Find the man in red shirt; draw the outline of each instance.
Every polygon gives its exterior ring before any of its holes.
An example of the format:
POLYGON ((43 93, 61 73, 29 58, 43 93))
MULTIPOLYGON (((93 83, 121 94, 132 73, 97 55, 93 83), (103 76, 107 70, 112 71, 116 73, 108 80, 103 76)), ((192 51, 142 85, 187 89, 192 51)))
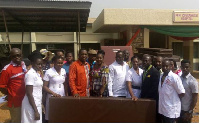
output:
POLYGON ((10 54, 11 62, 2 69, 0 76, 0 90, 3 94, 7 95, 8 105, 11 117, 11 123, 21 123, 21 107, 22 101, 24 97, 25 93, 25 87, 24 78, 26 70, 26 66, 25 66, 24 62, 20 61, 22 60, 22 55, 21 50, 17 48, 12 48, 10 54))
POLYGON ((71 90, 72 93, 74 97, 85 96, 89 96, 89 91, 90 87, 89 82, 89 74, 90 66, 86 61, 88 56, 87 51, 86 49, 80 49, 79 54, 79 59, 71 64, 70 68, 69 69, 69 83, 71 90))

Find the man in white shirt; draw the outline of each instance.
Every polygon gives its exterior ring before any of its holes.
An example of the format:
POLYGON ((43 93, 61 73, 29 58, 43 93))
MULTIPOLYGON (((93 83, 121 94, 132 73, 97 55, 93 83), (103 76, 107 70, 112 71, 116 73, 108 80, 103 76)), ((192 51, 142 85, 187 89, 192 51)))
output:
POLYGON ((124 61, 129 65, 129 69, 133 68, 132 67, 132 65, 131 61, 129 61, 130 52, 128 50, 124 50, 123 52, 124 56, 124 61))
POLYGON ((182 60, 181 63, 181 68, 182 72, 181 79, 185 90, 185 94, 184 97, 181 98, 181 114, 179 120, 180 123, 191 123, 192 116, 193 110, 197 102, 198 96, 198 83, 196 79, 190 74, 190 61, 188 60, 182 60))
POLYGON ((128 64, 122 60, 124 60, 124 55, 122 51, 118 51, 116 54, 116 61, 112 63, 109 67, 109 79, 108 84, 109 96, 118 97, 126 97, 127 93, 125 77, 127 72, 129 68, 128 64))
POLYGON ((155 59, 154 67, 160 72, 161 75, 162 73, 162 68, 161 70, 162 66, 163 57, 159 56, 158 55, 155 59))
POLYGON ((164 60, 162 63, 162 69, 163 73, 160 77, 158 92, 159 90, 159 111, 158 111, 162 116, 162 121, 165 123, 175 123, 177 117, 178 118, 180 116, 181 108, 181 103, 180 98, 184 96, 185 92, 185 90, 182 84, 180 77, 171 71, 170 70, 170 61, 168 60, 164 60))

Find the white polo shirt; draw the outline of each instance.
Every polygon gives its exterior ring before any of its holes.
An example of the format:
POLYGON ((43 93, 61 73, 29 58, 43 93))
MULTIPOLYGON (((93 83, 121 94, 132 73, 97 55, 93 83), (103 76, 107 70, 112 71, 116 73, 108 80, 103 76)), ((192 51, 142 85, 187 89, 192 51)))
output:
MULTIPOLYGON (((127 73, 126 77, 126 81, 130 81, 132 85, 133 86, 137 86, 141 87, 142 83, 142 77, 143 71, 140 67, 139 70, 139 74, 137 74, 135 70, 134 71, 133 66, 127 73)), ((137 97, 139 98, 140 97, 141 89, 133 89, 132 87, 133 94, 137 97)), ((129 91, 127 91, 127 98, 130 98, 131 97, 129 91)))
POLYGON ((116 61, 112 63, 109 67, 109 75, 108 84, 109 96, 113 96, 115 97, 122 96, 126 96, 127 92, 125 77, 127 72, 129 69, 128 63, 124 62, 123 66, 119 64, 116 61))
POLYGON ((185 94, 184 97, 181 98, 181 110, 185 111, 189 111, 191 102, 192 102, 192 94, 194 93, 198 93, 198 83, 196 79, 189 73, 186 77, 182 77, 181 75, 181 79, 185 90, 185 94))
POLYGON ((163 75, 163 73, 160 77, 158 92, 159 90, 159 110, 158 112, 163 115, 170 118, 178 118, 180 116, 181 108, 181 102, 179 97, 178 94, 185 93, 185 90, 182 84, 180 77, 171 71, 170 71, 166 77, 161 87, 161 78, 163 75))

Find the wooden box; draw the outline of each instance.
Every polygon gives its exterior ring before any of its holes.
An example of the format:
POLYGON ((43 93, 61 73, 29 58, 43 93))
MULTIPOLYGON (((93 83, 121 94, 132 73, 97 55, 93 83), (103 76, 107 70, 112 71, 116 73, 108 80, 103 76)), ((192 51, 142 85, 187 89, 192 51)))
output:
POLYGON ((50 99, 49 118, 49 122, 52 123, 106 123, 153 123, 155 122, 156 104, 154 100, 142 99, 137 100, 139 101, 132 101, 131 99, 123 98, 116 98, 110 97, 106 98, 92 97, 82 97, 78 98, 70 97, 66 97, 58 98, 52 97, 50 99))

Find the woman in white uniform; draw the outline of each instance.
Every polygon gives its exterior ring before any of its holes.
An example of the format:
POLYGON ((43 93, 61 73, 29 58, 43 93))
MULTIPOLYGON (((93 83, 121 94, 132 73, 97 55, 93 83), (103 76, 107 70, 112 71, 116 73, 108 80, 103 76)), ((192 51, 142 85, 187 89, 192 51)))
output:
POLYGON ((126 97, 136 101, 140 96, 141 91, 142 79, 143 70, 140 68, 139 67, 139 63, 138 65, 139 59, 137 56, 133 56, 131 59, 131 63, 132 61, 133 66, 128 72, 126 76, 126 81, 128 89, 128 92, 126 97))
POLYGON ((32 68, 26 73, 25 77, 26 93, 24 98, 22 102, 21 114, 22 114, 21 118, 21 122, 24 123, 42 123, 42 92, 43 82, 41 76, 38 72, 39 71, 42 69, 42 61, 43 63, 42 57, 38 54, 32 54, 30 58, 32 63, 32 68))
POLYGON ((48 123, 49 117, 49 98, 53 96, 54 97, 61 97, 66 95, 64 94, 68 92, 65 92, 65 88, 66 89, 64 85, 65 83, 66 73, 65 69, 62 68, 63 64, 64 58, 63 58, 59 56, 55 56, 52 60, 53 64, 54 62, 54 67, 51 68, 47 70, 43 78, 44 82, 44 86, 43 87, 46 92, 47 92, 46 101, 46 106, 45 121, 46 119, 48 123))

